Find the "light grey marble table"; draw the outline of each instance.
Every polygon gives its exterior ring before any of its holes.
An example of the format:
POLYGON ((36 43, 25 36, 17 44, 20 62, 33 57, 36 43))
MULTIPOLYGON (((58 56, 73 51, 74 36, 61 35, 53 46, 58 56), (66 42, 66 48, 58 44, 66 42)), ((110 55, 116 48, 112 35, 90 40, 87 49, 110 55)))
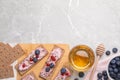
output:
MULTIPOLYGON (((104 43, 106 47, 106 49, 113 49, 111 48, 116 47, 120 48, 120 0, 0 0, 0 41, 12 43, 17 43, 21 42, 30 43, 65 43, 70 44, 71 48, 76 45, 81 44, 85 44, 89 46, 93 49, 95 50, 96 46, 100 43, 104 43)), ((73 77, 78 77, 76 71, 73 77)), ((10 79, 7 80, 16 80, 12 78, 10 79)))

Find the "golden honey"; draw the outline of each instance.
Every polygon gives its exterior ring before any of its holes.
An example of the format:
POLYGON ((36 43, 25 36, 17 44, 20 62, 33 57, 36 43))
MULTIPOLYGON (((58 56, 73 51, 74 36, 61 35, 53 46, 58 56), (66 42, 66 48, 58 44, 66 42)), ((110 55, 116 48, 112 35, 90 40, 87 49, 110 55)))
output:
POLYGON ((75 47, 70 51, 69 57, 69 61, 71 65, 73 68, 74 69, 78 71, 85 71, 89 69, 93 64, 94 62, 94 57, 95 59, 94 55, 93 50, 87 46, 85 45, 79 45, 75 47))

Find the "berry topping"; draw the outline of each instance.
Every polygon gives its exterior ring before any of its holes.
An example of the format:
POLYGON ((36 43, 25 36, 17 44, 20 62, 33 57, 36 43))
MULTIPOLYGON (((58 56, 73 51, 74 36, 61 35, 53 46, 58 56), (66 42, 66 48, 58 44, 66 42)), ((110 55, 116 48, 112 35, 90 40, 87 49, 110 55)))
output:
POLYGON ((51 60, 54 61, 56 61, 56 58, 53 56, 51 56, 51 60))
POLYGON ((30 61, 33 61, 33 59, 34 58, 30 57, 30 61))
POLYGON ((39 60, 36 58, 37 57, 33 58, 33 62, 35 63, 39 60))
POLYGON ((66 69, 64 68, 61 69, 61 74, 62 74, 66 73, 66 69))
POLYGON ((22 65, 23 69, 26 65, 24 62, 22 65))
POLYGON ((46 66, 50 66, 50 64, 48 63, 46 63, 46 66))
POLYGON ((65 74, 65 75, 69 76, 70 75, 67 71, 65 74))
POLYGON ((106 51, 106 55, 110 55, 110 51, 106 51))
POLYGON ((36 55, 36 58, 39 58, 39 55, 36 55))
POLYGON ((39 55, 40 54, 40 50, 36 49, 35 51, 35 55, 39 55))
POLYGON ((48 72, 50 71, 50 67, 46 67, 45 71, 46 69, 46 72, 48 72))
POLYGON ((50 63, 50 68, 53 68, 54 66, 54 64, 52 63, 50 63))
POLYGON ((118 49, 117 48, 113 48, 112 51, 113 53, 117 53, 118 49))
POLYGON ((84 72, 79 72, 79 77, 81 77, 79 78, 84 77, 84 72))

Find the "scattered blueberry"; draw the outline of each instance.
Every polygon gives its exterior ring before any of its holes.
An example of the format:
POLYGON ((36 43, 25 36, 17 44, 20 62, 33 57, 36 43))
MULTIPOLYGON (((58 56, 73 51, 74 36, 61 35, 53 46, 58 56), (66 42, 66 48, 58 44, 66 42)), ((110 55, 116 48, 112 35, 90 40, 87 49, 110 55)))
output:
POLYGON ((77 78, 73 79, 76 80, 80 80, 77 78))
POLYGON ((61 69, 61 74, 64 74, 66 71, 66 69, 64 68, 61 69))
POLYGON ((39 60, 36 58, 37 57, 33 58, 33 62, 35 63, 39 60))
POLYGON ((54 64, 52 63, 50 63, 50 68, 53 68, 54 66, 54 64))
POLYGON ((113 53, 117 53, 118 49, 117 48, 113 48, 112 51, 113 53))
POLYGON ((84 72, 79 72, 79 77, 81 77, 79 78, 84 77, 84 72))
POLYGON ((40 54, 40 50, 36 49, 35 52, 36 55, 39 55, 40 54))
POLYGON ((102 75, 105 76, 107 76, 107 71, 105 69, 103 72, 102 70, 102 75))
POLYGON ((46 72, 48 72, 50 71, 50 67, 46 67, 45 71, 46 69, 46 72))
POLYGON ((98 79, 102 79, 102 73, 98 73, 97 75, 98 79))
POLYGON ((110 51, 106 51, 106 55, 110 55, 110 51))

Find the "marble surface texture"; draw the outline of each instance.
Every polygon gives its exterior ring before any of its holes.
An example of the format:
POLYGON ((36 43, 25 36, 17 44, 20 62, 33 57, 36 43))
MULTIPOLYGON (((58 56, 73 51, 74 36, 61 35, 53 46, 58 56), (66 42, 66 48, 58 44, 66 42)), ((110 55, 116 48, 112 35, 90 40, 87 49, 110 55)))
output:
MULTIPOLYGON (((85 44, 89 46, 94 50, 99 43, 104 43, 106 47, 106 49, 113 49, 111 48, 116 47, 120 48, 120 0, 0 0, 0 41, 12 43, 17 43, 21 42, 30 43, 65 43, 69 44, 71 48, 76 45, 81 44, 85 44)), ((76 71, 73 77, 78 77, 76 71)), ((15 78, 11 78, 7 80, 15 80, 15 78)))

